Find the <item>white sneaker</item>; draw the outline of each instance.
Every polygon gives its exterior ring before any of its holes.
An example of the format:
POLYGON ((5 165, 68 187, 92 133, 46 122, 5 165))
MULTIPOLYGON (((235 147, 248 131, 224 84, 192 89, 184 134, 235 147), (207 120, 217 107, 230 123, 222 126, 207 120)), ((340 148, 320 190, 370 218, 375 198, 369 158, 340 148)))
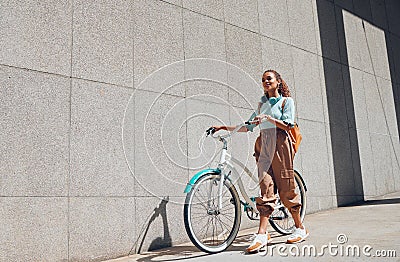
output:
POLYGON ((257 234, 251 244, 246 248, 246 252, 251 253, 259 250, 265 246, 272 241, 271 237, 269 233, 265 234, 257 234))
POLYGON ((303 226, 303 229, 299 228, 296 228, 294 232, 288 237, 287 242, 288 243, 290 244, 297 243, 301 242, 307 238, 309 234, 308 230, 303 226))

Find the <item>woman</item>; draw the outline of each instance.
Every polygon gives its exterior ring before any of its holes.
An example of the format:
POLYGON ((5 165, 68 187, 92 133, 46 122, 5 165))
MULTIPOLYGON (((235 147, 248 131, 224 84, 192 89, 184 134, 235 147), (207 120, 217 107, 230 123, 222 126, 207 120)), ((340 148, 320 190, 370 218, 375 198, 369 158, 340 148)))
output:
MULTIPOLYGON (((295 193, 295 186, 293 164, 294 152, 287 133, 294 123, 295 111, 294 101, 290 96, 289 90, 285 82, 275 70, 268 70, 263 73, 262 82, 265 95, 262 97, 258 107, 258 112, 251 116, 250 121, 256 121, 260 127, 261 133, 261 150, 257 165, 261 192, 261 197, 256 198, 256 206, 260 214, 260 222, 258 232, 255 238, 246 250, 248 252, 252 252, 257 251, 266 245, 271 241, 270 236, 267 232, 268 218, 274 209, 275 202, 276 198, 274 192, 274 183, 278 189, 281 200, 285 206, 291 213, 294 220, 296 229, 287 239, 287 243, 297 243, 302 241, 308 236, 308 232, 305 228, 301 221, 300 214, 300 209, 301 205, 298 194, 295 193), (263 118, 267 120, 262 122, 263 118)), ((215 126, 216 131, 223 129, 231 131, 236 127, 230 126, 215 126)), ((242 132, 252 131, 255 125, 249 125, 238 130, 242 132)))

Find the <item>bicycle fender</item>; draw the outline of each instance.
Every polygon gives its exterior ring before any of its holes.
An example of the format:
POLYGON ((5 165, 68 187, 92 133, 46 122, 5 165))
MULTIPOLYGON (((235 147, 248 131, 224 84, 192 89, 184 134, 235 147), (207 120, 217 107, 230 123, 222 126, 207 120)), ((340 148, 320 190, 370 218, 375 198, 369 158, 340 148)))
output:
POLYGON ((221 172, 221 170, 219 169, 205 169, 203 170, 202 170, 197 173, 191 178, 184 191, 184 193, 189 193, 191 191, 192 187, 197 181, 200 177, 206 174, 211 173, 220 174, 221 172))

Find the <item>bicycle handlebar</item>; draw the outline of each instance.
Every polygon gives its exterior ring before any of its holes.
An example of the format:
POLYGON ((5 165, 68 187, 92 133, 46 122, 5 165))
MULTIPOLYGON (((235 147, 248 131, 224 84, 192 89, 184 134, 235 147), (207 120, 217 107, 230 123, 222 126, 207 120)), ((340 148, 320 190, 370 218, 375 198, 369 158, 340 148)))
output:
POLYGON ((216 130, 215 129, 214 127, 210 127, 210 128, 206 130, 206 136, 209 136, 210 134, 214 134, 216 130))
POLYGON ((251 121, 247 121, 244 123, 245 125, 260 124, 260 123, 265 121, 265 119, 263 119, 260 121, 255 120, 251 121))
POLYGON ((214 127, 210 127, 210 128, 206 130, 206 136, 212 135, 210 136, 216 139, 223 139, 227 138, 231 136, 235 133, 239 131, 243 126, 255 124, 259 124, 262 122, 266 121, 266 119, 261 119, 261 121, 257 120, 249 121, 247 121, 244 123, 237 125, 234 130, 233 130, 227 134, 223 135, 215 136, 213 135, 216 131, 214 127))

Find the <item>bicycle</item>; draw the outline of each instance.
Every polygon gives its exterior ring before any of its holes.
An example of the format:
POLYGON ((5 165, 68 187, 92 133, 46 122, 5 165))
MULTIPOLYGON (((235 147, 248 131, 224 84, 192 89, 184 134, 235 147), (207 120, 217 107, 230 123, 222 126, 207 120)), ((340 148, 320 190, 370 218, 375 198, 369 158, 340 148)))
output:
MULTIPOLYGON (((228 153, 228 138, 234 134, 242 127, 250 123, 246 122, 237 126, 234 130, 229 133, 224 135, 214 136, 214 130, 211 128, 206 131, 206 137, 210 136, 215 139, 223 143, 220 156, 220 160, 217 167, 212 169, 205 169, 198 172, 191 178, 184 191, 187 195, 186 196, 184 207, 184 222, 186 231, 192 243, 201 250, 208 253, 215 253, 222 252, 230 246, 236 237, 241 223, 241 204, 249 219, 254 220, 259 220, 259 213, 256 208, 255 201, 255 197, 249 197, 244 187, 243 182, 235 166, 239 166, 252 180, 258 184, 258 180, 247 167, 228 153), (238 187, 244 201, 240 199, 236 186, 238 187)), ((276 190, 277 199, 275 209, 269 218, 269 222, 276 231, 282 234, 291 234, 295 229, 293 220, 289 212, 280 201, 278 192, 276 190)), ((303 221, 305 215, 306 205, 306 193, 307 189, 304 181, 299 172, 295 170, 295 175, 296 191, 299 195, 302 206, 300 210, 301 220, 303 221)))

